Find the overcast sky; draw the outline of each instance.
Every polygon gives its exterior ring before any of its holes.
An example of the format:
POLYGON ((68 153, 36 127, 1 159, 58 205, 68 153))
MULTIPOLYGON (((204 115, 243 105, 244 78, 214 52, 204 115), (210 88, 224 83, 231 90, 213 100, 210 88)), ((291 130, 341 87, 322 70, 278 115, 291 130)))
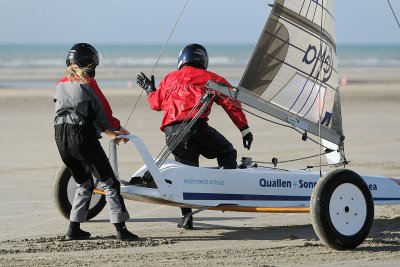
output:
MULTIPOLYGON (((172 29, 186 0, 70 0, 66 1, 58 0, 0 0, 0 43, 68 43, 82 41, 93 43, 164 43, 172 29)), ((190 0, 174 34, 171 39, 171 43, 179 43, 197 42, 206 44, 221 43, 239 43, 252 44, 257 40, 260 32, 271 9, 268 5, 273 0, 190 0)), ((400 45, 400 30, 386 0, 334 0, 337 38, 337 44, 395 44, 400 45)), ((400 0, 390 0, 398 18, 400 19, 400 0)))

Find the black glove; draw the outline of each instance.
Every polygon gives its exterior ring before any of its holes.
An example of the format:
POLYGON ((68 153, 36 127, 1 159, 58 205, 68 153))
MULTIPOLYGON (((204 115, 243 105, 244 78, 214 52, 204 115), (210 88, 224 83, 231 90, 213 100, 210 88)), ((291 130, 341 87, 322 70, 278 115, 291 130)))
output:
POLYGON ((253 136, 248 127, 241 130, 243 141, 243 146, 249 150, 251 146, 253 140, 253 136))
POLYGON ((151 91, 156 91, 154 76, 154 75, 151 76, 151 80, 147 78, 147 76, 143 73, 141 72, 137 77, 137 84, 141 87, 148 93, 153 92, 151 91))

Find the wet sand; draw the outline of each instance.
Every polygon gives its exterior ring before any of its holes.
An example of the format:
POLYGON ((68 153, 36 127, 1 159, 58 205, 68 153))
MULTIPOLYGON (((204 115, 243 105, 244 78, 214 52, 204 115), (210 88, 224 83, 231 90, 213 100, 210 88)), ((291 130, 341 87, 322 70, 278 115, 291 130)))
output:
MULTIPOLYGON (((375 219, 369 238, 355 250, 340 252, 328 248, 319 241, 310 223, 309 214, 265 214, 206 211, 195 215, 195 231, 182 230, 176 227, 181 213, 177 208, 130 201, 126 201, 131 218, 126 225, 143 239, 138 242, 120 242, 115 240, 114 228, 108 221, 108 213, 106 208, 97 217, 82 226, 93 234, 89 241, 64 241, 62 237, 69 223, 58 212, 54 205, 51 194, 52 178, 61 162, 52 135, 53 107, 51 87, 25 90, 2 88, 0 92, 0 121, 2 125, 0 143, 0 212, 0 266, 92 266, 321 266, 397 266, 400 259, 400 207, 380 206, 376 208, 375 219)), ((341 72, 348 82, 341 90, 343 121, 346 155, 351 162, 348 168, 360 173, 400 177, 400 68, 344 68, 341 72)), ((300 140, 301 136, 291 131, 248 115, 255 140, 250 152, 242 148, 240 133, 219 107, 214 106, 210 123, 223 133, 237 148, 239 157, 250 156, 259 161, 270 161, 272 157, 287 159, 304 155, 304 149, 311 147, 300 140)), ((150 110, 143 94, 126 128, 143 139, 154 156, 164 147, 164 135, 158 130, 162 114, 150 110)), ((125 124, 142 89, 133 84, 133 88, 104 89, 116 116, 125 124)), ((129 177, 142 163, 132 145, 119 145, 119 153, 121 177, 129 177)), ((27 79, 56 79, 63 73, 58 70, 27 70, 17 75, 14 69, 0 72, 0 80, 27 79)), ((99 85, 107 77, 129 78, 141 70, 129 69, 125 70, 103 70, 98 72, 99 85)), ((236 69, 213 69, 231 80, 239 80, 241 71, 236 69)), ((202 160, 202 165, 213 166, 215 161, 202 160)), ((103 137, 102 142, 107 151, 108 140, 103 137)), ((304 167, 307 163, 296 163, 294 167, 304 167)), ((167 71, 162 69, 155 74, 161 76, 167 71)))

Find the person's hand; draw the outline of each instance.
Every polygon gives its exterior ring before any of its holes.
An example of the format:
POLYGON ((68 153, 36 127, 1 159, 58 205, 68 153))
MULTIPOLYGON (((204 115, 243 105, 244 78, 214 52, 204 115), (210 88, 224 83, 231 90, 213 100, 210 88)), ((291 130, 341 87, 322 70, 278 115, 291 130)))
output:
POLYGON ((119 132, 123 135, 130 135, 130 132, 126 129, 121 126, 119 130, 117 131, 119 132))
POLYGON ((249 150, 253 141, 253 135, 250 130, 249 127, 247 127, 241 130, 243 141, 243 146, 249 150))
MULTIPOLYGON (((120 126, 120 129, 117 131, 122 135, 130 135, 130 132, 126 129, 124 127, 120 126)), ((124 143, 127 143, 129 140, 130 139, 122 139, 124 143)))
POLYGON ((137 77, 137 84, 141 87, 147 92, 145 93, 149 93, 153 91, 156 91, 154 76, 155 75, 151 75, 151 81, 142 71, 137 77))
POLYGON ((125 144, 128 140, 127 139, 123 139, 115 138, 120 135, 121 135, 121 133, 117 131, 113 131, 113 130, 108 129, 103 132, 103 133, 107 135, 109 138, 114 139, 114 143, 118 144, 122 141, 120 140, 123 140, 125 144))

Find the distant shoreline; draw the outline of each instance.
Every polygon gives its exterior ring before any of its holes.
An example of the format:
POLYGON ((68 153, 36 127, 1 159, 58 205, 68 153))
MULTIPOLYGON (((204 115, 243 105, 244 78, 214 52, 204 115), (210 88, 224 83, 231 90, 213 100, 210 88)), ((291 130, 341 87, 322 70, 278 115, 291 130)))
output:
MULTIPOLYGON (((64 75, 65 67, 58 67, 56 68, 1 68, 0 75, 0 90, 7 88, 20 89, 53 88, 54 84, 64 75)), ((345 81, 349 84, 360 84, 364 83, 375 84, 385 83, 386 84, 395 84, 400 83, 400 67, 394 67, 390 66, 384 67, 339 67, 339 82, 345 81)), ((130 88, 136 86, 136 77, 139 72, 151 73, 152 69, 148 67, 100 67, 97 71, 96 77, 101 88, 130 88)), ((239 82, 246 66, 239 67, 211 67, 208 69, 224 77, 235 86, 239 82)), ((169 72, 175 69, 174 67, 168 67, 160 66, 155 69, 154 73, 157 83, 169 72)))
MULTIPOLYGON (((171 68, 176 66, 178 53, 185 46, 182 44, 169 44, 163 52, 161 57, 159 57, 164 44, 95 44, 102 56, 102 61, 101 65, 108 68, 152 68, 157 63, 158 66, 171 68)), ((15 68, 57 68, 64 67, 66 54, 72 44, 0 44, 0 69, 15 68)), ((400 67, 400 44, 370 45, 371 44, 359 45, 354 44, 342 45, 338 44, 337 49, 338 66, 356 66, 389 66, 400 67)), ((253 51, 255 44, 205 44, 210 58, 210 66, 219 67, 245 67, 253 51)))

